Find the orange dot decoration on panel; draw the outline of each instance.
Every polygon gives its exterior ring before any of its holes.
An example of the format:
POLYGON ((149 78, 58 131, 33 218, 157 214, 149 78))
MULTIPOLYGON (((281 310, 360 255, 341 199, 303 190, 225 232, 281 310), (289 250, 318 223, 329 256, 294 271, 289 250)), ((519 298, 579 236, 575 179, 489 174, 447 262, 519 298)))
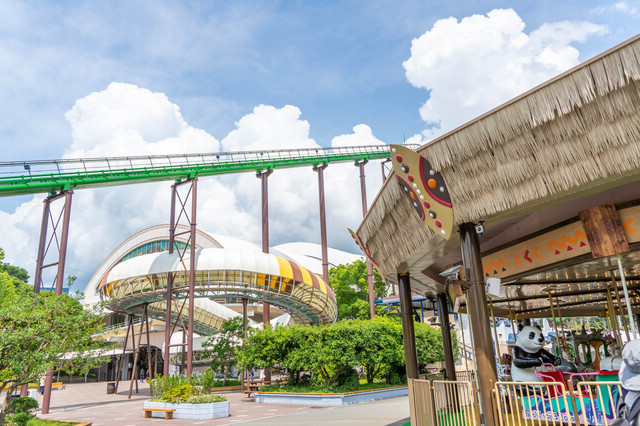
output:
POLYGON ((381 269, 379 265, 373 258, 368 248, 363 243, 360 237, 354 231, 349 228, 347 228, 351 235, 354 239, 359 247, 368 259, 373 265, 376 269, 381 278, 384 279, 381 269))
POLYGON ((391 158, 395 173, 402 189, 420 218, 424 222, 441 237, 449 240, 453 227, 453 212, 450 195, 442 175, 432 167, 428 160, 416 152, 406 147, 399 145, 391 145, 391 158))

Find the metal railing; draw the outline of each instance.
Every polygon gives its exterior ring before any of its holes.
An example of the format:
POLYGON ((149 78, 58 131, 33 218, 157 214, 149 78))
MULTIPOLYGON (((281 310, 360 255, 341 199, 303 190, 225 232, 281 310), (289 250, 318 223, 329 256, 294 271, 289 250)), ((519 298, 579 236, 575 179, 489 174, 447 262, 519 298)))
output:
POLYGON ((475 373, 473 370, 469 371, 464 370, 466 371, 456 371, 456 380, 459 381, 467 381, 473 383, 475 383, 475 373))
POLYGON ((409 387, 410 405, 412 425, 423 426, 457 426, 478 425, 480 420, 478 406, 474 396, 473 385, 466 381, 433 381, 416 379, 409 381, 409 387))
MULTIPOLYGON (((0 196, 18 195, 50 192, 56 190, 118 185, 168 180, 199 176, 206 176, 312 165, 388 158, 390 154, 388 145, 367 146, 250 151, 160 155, 44 160, 33 160, 0 162, 0 196)), ((406 145, 415 150, 419 145, 406 145)))
MULTIPOLYGON (((124 322, 114 324, 106 326, 105 326, 99 334, 100 335, 120 330, 125 329, 129 326, 129 322, 128 321, 124 321, 124 322)), ((134 327, 141 325, 143 323, 142 319, 137 319, 133 322, 134 327)))
POLYGON ((571 380, 567 383, 561 382, 499 382, 495 384, 494 392, 496 413, 500 426, 558 425, 562 424, 602 426, 607 426, 617 418, 616 405, 621 394, 620 382, 608 381, 578 382, 574 390, 571 380))
MULTIPOLYGON (((498 426, 525 426, 576 425, 609 426, 617 417, 616 406, 622 394, 621 383, 616 381, 580 381, 574 384, 573 379, 580 376, 576 374, 567 381, 545 382, 497 382, 493 388, 495 417, 498 426)), ((411 420, 411 425, 426 426, 453 426, 480 425, 480 411, 472 383, 468 381, 421 380, 415 379, 408 382, 411 420)))
POLYGON ((573 416, 572 401, 564 384, 560 382, 496 382, 494 389, 495 406, 500 426, 525 426, 542 424, 549 425, 575 424, 575 420, 573 416))
POLYGON ((608 426, 611 422, 617 418, 617 413, 616 406, 619 398, 621 398, 622 392, 621 383, 614 381, 597 381, 593 382, 579 382, 576 387, 577 389, 576 393, 579 395, 581 419, 583 424, 587 424, 599 426, 608 426))
POLYGON ((408 389, 410 409, 411 423, 412 425, 421 426, 436 426, 434 412, 433 391, 431 387, 431 381, 419 379, 408 379, 408 389))

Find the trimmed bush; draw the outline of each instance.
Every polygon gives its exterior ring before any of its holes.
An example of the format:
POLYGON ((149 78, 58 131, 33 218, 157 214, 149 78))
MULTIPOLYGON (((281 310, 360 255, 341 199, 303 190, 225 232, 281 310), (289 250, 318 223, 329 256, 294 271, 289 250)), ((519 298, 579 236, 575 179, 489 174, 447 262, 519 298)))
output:
POLYGON ((223 396, 215 394, 211 394, 207 395, 195 395, 190 397, 186 402, 194 404, 215 403, 227 401, 227 398, 223 396))
POLYGON ((8 423, 8 424, 12 425, 21 426, 26 426, 30 420, 35 416, 27 412, 20 412, 15 414, 14 414, 7 417, 8 423))
POLYGON ((22 413, 28 413, 35 410, 39 408, 39 404, 34 398, 30 397, 18 397, 11 400, 7 413, 11 414, 22 413))
POLYGON ((163 402, 174 403, 185 403, 191 397, 197 395, 197 390, 193 386, 189 384, 184 384, 186 385, 181 385, 167 391, 159 400, 163 402))

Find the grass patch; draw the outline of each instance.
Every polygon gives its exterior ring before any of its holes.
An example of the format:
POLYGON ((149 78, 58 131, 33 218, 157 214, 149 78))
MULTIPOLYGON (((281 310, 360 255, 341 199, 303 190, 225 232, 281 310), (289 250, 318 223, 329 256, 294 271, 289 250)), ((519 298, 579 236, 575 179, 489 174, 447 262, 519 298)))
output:
MULTIPOLYGON (((287 385, 283 387, 276 385, 262 386, 259 392, 288 393, 313 394, 340 394, 349 392, 333 391, 326 388, 321 388, 310 386, 297 386, 287 385)), ((394 387, 382 382, 366 383, 366 380, 365 383, 361 383, 357 391, 367 391, 394 387)))
POLYGON ((76 425, 80 423, 70 422, 63 422, 52 420, 48 420, 36 418, 32 418, 34 419, 30 419, 27 423, 27 426, 65 426, 76 425))
POLYGON ((241 384, 239 380, 227 380, 225 385, 222 381, 215 381, 213 387, 213 388, 220 387, 239 386, 241 384))
POLYGON ((179 403, 201 404, 210 403, 214 403, 227 401, 227 398, 225 396, 214 394, 200 394, 198 395, 192 395, 181 398, 167 398, 169 397, 151 399, 152 402, 179 403))

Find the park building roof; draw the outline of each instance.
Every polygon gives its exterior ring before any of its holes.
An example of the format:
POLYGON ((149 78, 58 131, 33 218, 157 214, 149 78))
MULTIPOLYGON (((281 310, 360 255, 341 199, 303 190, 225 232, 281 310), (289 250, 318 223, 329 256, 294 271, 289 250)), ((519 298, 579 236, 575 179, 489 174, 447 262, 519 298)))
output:
MULTIPOLYGON (((294 262, 272 254, 246 250, 218 248, 196 249, 195 269, 196 295, 203 298, 214 297, 236 297, 269 302, 283 307, 290 312, 298 324, 313 323, 332 323, 337 315, 337 305, 332 290, 319 276, 294 262)), ((169 274, 173 275, 173 287, 178 294, 188 290, 189 272, 177 253, 161 252, 136 257, 115 265, 105 278, 101 290, 106 297, 114 301, 111 306, 127 311, 134 305, 161 302, 166 298, 166 287, 169 274)))
MULTIPOLYGON (((322 267, 320 245, 308 243, 289 243, 273 247, 267 255, 256 244, 199 230, 196 239, 196 298, 194 304, 195 319, 194 328, 197 333, 207 335, 219 328, 223 322, 239 315, 236 304, 243 298, 248 298, 253 307, 267 302, 280 309, 282 314, 270 320, 273 325, 331 323, 336 319, 337 307, 332 290, 319 275, 322 267)), ((173 273, 177 299, 186 296, 188 277, 176 251, 172 255, 168 254, 169 240, 169 225, 158 225, 144 230, 132 236, 121 244, 107 257, 91 279, 85 290, 84 304, 91 305, 106 299, 114 312, 141 314, 144 304, 148 304, 150 317, 164 320, 166 313, 166 287, 168 275, 173 273)), ((352 262, 363 257, 329 248, 328 261, 330 266, 352 262)), ((177 232, 176 243, 178 249, 185 250, 187 243, 184 234, 177 232)), ((185 266, 189 264, 189 250, 186 250, 185 266)))
MULTIPOLYGON (((520 309, 522 300, 514 301, 524 294, 516 280, 528 280, 525 285, 541 282, 542 287, 527 294, 548 299, 546 292, 559 295, 563 285, 573 294, 571 304, 590 300, 578 294, 586 283, 576 283, 576 279, 596 281, 615 279, 615 264, 609 259, 594 259, 579 216, 580 212, 609 203, 614 205, 621 218, 631 250, 622 255, 627 274, 637 277, 639 220, 637 208, 640 184, 640 36, 636 36, 430 142, 416 150, 441 174, 447 186, 453 208, 454 230, 461 224, 471 222, 485 225, 480 240, 486 277, 495 276, 513 285, 503 286, 501 298, 513 301, 495 308, 503 316, 508 308, 520 309), (546 245, 525 244, 543 233, 547 235, 546 245), (577 223, 578 228, 554 235, 561 227, 577 223), (499 252, 499 256, 485 262, 485 257, 499 252), (563 278, 566 283, 553 283, 563 278)), ((410 272, 412 289, 431 298, 445 290, 446 279, 440 273, 461 262, 459 235, 454 232, 449 240, 443 239, 422 222, 392 174, 376 197, 356 232, 388 281, 396 282, 398 273, 410 272)), ((534 296, 525 303, 541 309, 548 300, 537 303, 534 296)))

